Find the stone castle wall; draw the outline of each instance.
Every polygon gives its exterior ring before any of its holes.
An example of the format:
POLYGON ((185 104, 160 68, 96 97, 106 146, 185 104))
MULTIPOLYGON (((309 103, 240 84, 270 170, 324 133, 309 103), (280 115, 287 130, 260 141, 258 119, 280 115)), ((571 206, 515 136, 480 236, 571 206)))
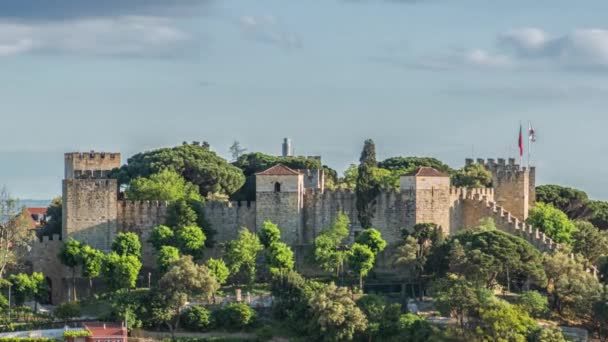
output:
POLYGON ((204 214, 206 219, 217 232, 215 239, 218 242, 226 242, 237 238, 238 231, 243 227, 255 232, 256 226, 256 202, 207 202, 204 206, 204 214))
POLYGON ((51 297, 54 302, 60 302, 67 299, 68 283, 65 279, 65 275, 70 274, 68 269, 58 261, 58 255, 63 245, 63 241, 61 240, 59 235, 55 234, 51 238, 44 236, 42 241, 36 240, 33 243, 32 248, 27 257, 32 266, 32 272, 42 272, 47 279, 47 283, 50 287, 51 297))
POLYGON ((117 191, 118 187, 116 180, 110 179, 65 179, 63 183, 63 198, 62 217, 63 223, 62 236, 64 240, 71 238, 90 245, 95 248, 106 252, 110 251, 111 243, 118 231, 117 222, 117 191))
POLYGON ((120 153, 91 152, 89 153, 66 153, 64 157, 65 167, 65 174, 64 179, 80 178, 83 176, 90 178, 102 178, 107 175, 108 171, 121 166, 121 157, 120 153))
POLYGON ((119 201, 117 207, 118 232, 132 232, 138 235, 142 244, 142 256, 143 266, 147 268, 155 268, 155 251, 152 245, 148 242, 152 229, 158 225, 164 223, 167 209, 167 203, 160 201, 119 201))

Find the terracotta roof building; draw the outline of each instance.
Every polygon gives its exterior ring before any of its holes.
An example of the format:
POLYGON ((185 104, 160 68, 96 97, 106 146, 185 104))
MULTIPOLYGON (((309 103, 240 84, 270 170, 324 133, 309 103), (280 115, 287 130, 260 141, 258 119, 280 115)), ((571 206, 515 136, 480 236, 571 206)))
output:
POLYGON ((282 164, 278 164, 274 166, 261 172, 256 173, 256 175, 266 176, 270 176, 270 175, 274 176, 291 175, 300 175, 301 173, 286 166, 282 164))
POLYGON ((422 167, 418 167, 414 170, 404 175, 405 176, 427 177, 449 177, 449 175, 440 171, 439 171, 435 169, 436 168, 420 166, 422 167))

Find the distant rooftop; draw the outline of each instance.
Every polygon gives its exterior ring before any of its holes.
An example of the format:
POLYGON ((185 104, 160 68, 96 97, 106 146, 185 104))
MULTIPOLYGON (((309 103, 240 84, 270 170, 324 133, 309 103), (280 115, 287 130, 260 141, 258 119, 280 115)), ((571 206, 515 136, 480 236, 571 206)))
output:
POLYGON ((282 164, 278 164, 264 171, 255 174, 258 175, 272 175, 276 176, 281 175, 301 175, 301 173, 286 166, 282 164))
POLYGON ((414 170, 404 175, 406 176, 435 177, 449 177, 449 175, 440 171, 439 171, 434 168, 421 166, 422 167, 418 167, 414 170))

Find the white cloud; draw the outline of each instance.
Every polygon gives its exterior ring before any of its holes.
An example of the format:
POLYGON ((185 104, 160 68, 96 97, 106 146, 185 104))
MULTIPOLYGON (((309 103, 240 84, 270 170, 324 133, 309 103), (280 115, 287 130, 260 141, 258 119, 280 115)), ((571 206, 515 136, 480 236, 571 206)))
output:
POLYGON ((245 15, 239 18, 239 25, 245 38, 268 44, 272 44, 288 50, 296 49, 301 47, 301 39, 297 34, 288 30, 272 15, 263 15, 257 16, 249 15, 245 15))
POLYGON ((466 53, 463 57, 465 63, 468 64, 489 67, 508 67, 512 65, 512 63, 509 57, 504 55, 498 54, 493 54, 484 50, 480 49, 476 49, 466 53))
POLYGON ((65 21, 41 22, 16 22, 0 21, 0 56, 7 56, 28 53, 36 53, 45 52, 98 55, 123 55, 130 56, 171 55, 186 42, 191 38, 188 34, 173 26, 171 20, 155 17, 125 16, 107 18, 90 18, 65 21))

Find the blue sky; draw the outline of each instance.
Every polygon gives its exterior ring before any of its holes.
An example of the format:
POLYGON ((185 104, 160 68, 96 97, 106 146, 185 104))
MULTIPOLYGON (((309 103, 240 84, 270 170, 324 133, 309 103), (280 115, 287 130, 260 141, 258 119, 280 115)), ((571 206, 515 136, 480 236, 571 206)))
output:
POLYGON ((208 140, 216 151, 227 157, 228 147, 235 138, 250 150, 278 154, 283 136, 292 137, 297 154, 323 155, 324 162, 340 171, 357 160, 364 138, 374 138, 380 158, 398 155, 435 156, 458 168, 466 157, 514 157, 519 122, 532 121, 539 135, 533 151, 539 182, 562 184, 582 188, 595 198, 608 200, 608 179, 601 176, 608 170, 605 108, 608 104, 608 26, 605 21, 608 2, 587 0, 584 5, 572 1, 554 0, 525 1, 449 0, 220 0, 3 0, 0 11, 0 102, 0 182, 21 198, 49 198, 60 194, 64 152, 94 150, 119 151, 126 157, 138 151, 195 140, 208 140))

